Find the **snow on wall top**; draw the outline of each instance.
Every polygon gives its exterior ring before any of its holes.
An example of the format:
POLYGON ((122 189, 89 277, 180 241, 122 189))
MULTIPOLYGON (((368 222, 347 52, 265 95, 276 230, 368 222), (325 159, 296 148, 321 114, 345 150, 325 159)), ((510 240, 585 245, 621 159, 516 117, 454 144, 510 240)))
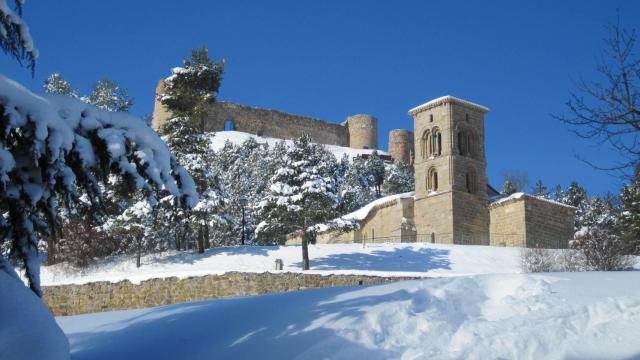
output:
MULTIPOLYGON (((221 131, 210 134, 210 145, 213 150, 217 151, 223 147, 226 141, 230 141, 233 145, 238 145, 251 138, 255 139, 259 143, 265 143, 272 147, 281 141, 284 141, 287 146, 291 146, 293 144, 293 140, 286 140, 267 137, 263 137, 239 131, 221 131)), ((371 149, 358 149, 333 145, 322 145, 325 149, 334 155, 339 160, 346 153, 350 159, 365 154, 370 154, 375 150, 371 149)), ((386 151, 377 150, 379 155, 388 155, 386 151)))
POLYGON ((353 212, 348 214, 341 217, 342 219, 351 220, 361 221, 366 219, 372 210, 377 209, 395 204, 398 199, 407 198, 413 198, 415 194, 414 192, 409 192, 387 196, 376 200, 353 212))
POLYGON ((573 209, 577 209, 574 207, 566 204, 542 197, 532 195, 521 192, 517 192, 513 194, 508 196, 501 195, 496 197, 490 198, 490 206, 493 206, 509 202, 527 198, 534 199, 554 204, 555 205, 561 206, 573 209))
POLYGON ((421 105, 415 107, 409 110, 408 114, 412 116, 418 113, 429 109, 444 103, 451 102, 457 103, 477 108, 485 112, 491 111, 490 109, 484 106, 465 100, 450 95, 446 95, 429 101, 421 105))

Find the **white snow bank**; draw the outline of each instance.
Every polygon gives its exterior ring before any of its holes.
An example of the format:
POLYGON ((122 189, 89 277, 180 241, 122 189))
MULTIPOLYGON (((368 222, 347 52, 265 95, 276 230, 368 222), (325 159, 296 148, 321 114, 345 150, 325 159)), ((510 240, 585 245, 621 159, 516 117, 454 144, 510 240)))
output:
POLYGON ((351 213, 345 215, 341 217, 342 219, 362 221, 367 217, 372 210, 387 203, 396 201, 396 200, 404 198, 413 198, 415 193, 413 192, 408 192, 406 193, 396 194, 380 198, 351 213))
POLYGON ((26 360, 41 359, 69 359, 69 344, 65 335, 56 323, 49 310, 37 296, 16 278, 12 277, 0 269, 0 359, 26 360))
MULTIPOLYGON (((243 132, 235 131, 220 131, 214 133, 211 137, 211 148, 216 151, 222 148, 227 140, 233 144, 238 145, 250 138, 254 139, 259 143, 266 143, 271 147, 283 140, 281 139, 267 137, 263 137, 243 132)), ((351 159, 363 154, 370 154, 375 150, 367 149, 358 149, 333 145, 322 145, 326 150, 331 152, 339 161, 345 153, 351 159)), ((284 140, 287 145, 288 146, 292 146, 293 142, 292 140, 284 140)), ((378 154, 383 155, 387 155, 388 153, 377 149, 378 154)))
MULTIPOLYGON (((351 274, 381 276, 413 276, 422 277, 498 273, 520 273, 520 249, 482 246, 426 244, 427 243, 404 244, 369 244, 364 248, 359 244, 323 244, 309 245, 311 270, 304 273, 317 274, 351 274)), ((201 276, 211 274, 222 274, 230 271, 251 272, 275 272, 275 259, 282 259, 284 263, 283 272, 301 272, 301 246, 247 246, 245 247, 224 247, 206 250, 204 254, 172 251, 157 255, 143 256, 141 268, 135 268, 135 259, 122 256, 109 258, 86 270, 83 274, 75 272, 67 272, 63 264, 43 267, 41 273, 42 285, 79 284, 98 281, 116 282, 126 280, 136 283, 153 278, 201 276)))
POLYGON ((577 273, 534 275, 517 274, 420 280, 373 286, 323 289, 255 297, 235 298, 180 304, 156 308, 61 317, 57 321, 69 337, 72 355, 75 360, 136 358, 171 359, 324 359, 528 359, 637 358, 640 354, 640 286, 640 271, 611 273, 577 273))

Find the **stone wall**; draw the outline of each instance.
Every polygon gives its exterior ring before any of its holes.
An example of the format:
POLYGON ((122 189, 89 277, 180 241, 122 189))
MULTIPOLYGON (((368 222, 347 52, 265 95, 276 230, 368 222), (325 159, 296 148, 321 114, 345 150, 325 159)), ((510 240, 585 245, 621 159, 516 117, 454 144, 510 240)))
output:
POLYGON ((349 129, 345 126, 316 119, 310 117, 290 114, 276 110, 255 108, 227 102, 217 102, 212 107, 208 115, 206 126, 206 131, 225 131, 225 123, 232 126, 234 130, 254 134, 260 136, 284 139, 295 139, 307 133, 316 143, 344 146, 349 146, 349 129))
POLYGON ((371 115, 361 114, 349 116, 345 122, 348 129, 349 135, 349 146, 353 148, 362 149, 378 149, 377 138, 377 119, 371 115))
MULTIPOLYGON (((322 244, 343 243, 378 243, 391 242, 395 243, 404 242, 416 242, 416 237, 415 226, 413 225, 414 213, 414 200, 412 196, 397 198, 378 205, 371 209, 367 217, 359 222, 360 228, 354 231, 348 232, 335 231, 319 233, 315 242, 322 244)), ((297 245, 301 243, 301 236, 292 236, 286 240, 286 245, 297 245)))
POLYGON ((221 275, 211 275, 181 279, 175 278, 151 279, 134 286, 129 280, 116 283, 100 282, 78 285, 44 286, 44 300, 55 316, 61 316, 117 310, 144 308, 193 301, 206 300, 224 297, 254 295, 293 291, 315 288, 376 284, 396 281, 416 279, 415 277, 384 277, 345 275, 321 275, 294 273, 251 273, 232 272, 221 275))
POLYGON ((532 196, 526 196, 525 200, 527 247, 558 248, 567 248, 569 240, 573 239, 574 229, 575 208, 568 206, 554 203, 536 198, 532 196))
POLYGON ((413 163, 413 159, 414 137, 413 132, 403 129, 395 129, 390 131, 389 136, 388 151, 392 158, 397 161, 401 161, 409 164, 413 163))
MULTIPOLYGON (((205 125, 205 131, 222 131, 231 129, 261 136, 282 139, 295 139, 307 133, 317 143, 350 147, 361 149, 377 149, 377 119, 370 115, 360 114, 349 117, 341 124, 321 120, 306 116, 290 114, 276 110, 258 108, 227 102, 217 102, 210 108, 205 125)), ((164 92, 164 81, 160 80, 156 89, 156 98, 152 123, 152 127, 157 130, 170 118, 171 114, 157 99, 157 94, 164 92)))
POLYGON ((490 205, 490 245, 495 246, 520 247, 525 247, 526 244, 525 207, 524 199, 516 199, 512 201, 504 201, 490 205))
POLYGON ((540 199, 529 195, 522 195, 521 197, 494 203, 489 205, 490 217, 490 227, 491 239, 490 244, 495 246, 557 248, 567 248, 569 240, 573 238, 575 208, 540 199))

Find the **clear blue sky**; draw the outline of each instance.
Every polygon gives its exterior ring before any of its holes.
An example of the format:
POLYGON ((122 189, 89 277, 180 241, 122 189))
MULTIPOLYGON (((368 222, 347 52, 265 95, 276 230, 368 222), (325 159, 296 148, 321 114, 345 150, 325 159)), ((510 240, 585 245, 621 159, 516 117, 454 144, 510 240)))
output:
POLYGON ((618 192, 620 181, 577 160, 576 153, 604 163, 616 159, 613 153, 577 138, 549 115, 565 112, 564 104, 576 78, 595 78, 594 68, 607 23, 616 20, 618 8, 623 26, 640 28, 640 2, 636 1, 325 1, 43 1, 28 0, 24 11, 40 54, 34 78, 6 56, 0 56, 1 72, 39 92, 44 79, 53 71, 60 72, 83 93, 88 92, 93 81, 107 76, 129 89, 136 102, 133 112, 140 115, 152 112, 154 88, 159 78, 167 76, 171 67, 179 66, 191 47, 207 46, 212 57, 226 59, 226 71, 218 98, 259 107, 266 107, 338 122, 355 113, 370 113, 379 118, 381 147, 386 150, 388 131, 393 128, 413 128, 407 110, 430 99, 449 94, 491 107, 486 117, 486 145, 490 183, 500 187, 502 170, 517 168, 528 170, 531 185, 540 178, 549 186, 577 180, 592 193, 618 192))

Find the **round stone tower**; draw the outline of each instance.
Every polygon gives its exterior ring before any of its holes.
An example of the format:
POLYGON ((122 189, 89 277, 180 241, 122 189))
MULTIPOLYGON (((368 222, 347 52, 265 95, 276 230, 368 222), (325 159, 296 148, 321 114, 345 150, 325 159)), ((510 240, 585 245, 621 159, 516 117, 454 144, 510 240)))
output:
POLYGON ((412 163, 412 155, 414 143, 414 139, 413 132, 403 129, 395 129, 390 131, 389 136, 388 151, 389 153, 395 161, 401 161, 410 164, 412 163))
POLYGON ((155 97, 154 109, 152 117, 152 128, 157 131, 161 128, 164 123, 171 117, 170 111, 163 105, 161 103, 158 99, 158 95, 164 92, 165 83, 162 78, 158 83, 156 88, 155 97))
POLYGON ((349 145, 351 148, 364 149, 377 149, 377 119, 371 115, 361 114, 348 117, 346 121, 346 124, 348 128, 349 136, 349 145))

